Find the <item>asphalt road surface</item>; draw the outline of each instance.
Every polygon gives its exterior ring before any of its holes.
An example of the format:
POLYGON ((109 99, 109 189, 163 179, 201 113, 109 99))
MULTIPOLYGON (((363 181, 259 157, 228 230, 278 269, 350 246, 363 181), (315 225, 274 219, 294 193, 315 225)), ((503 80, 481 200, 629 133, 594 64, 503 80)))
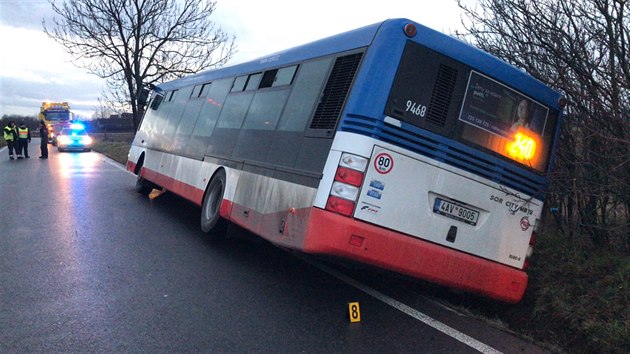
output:
POLYGON ((301 256, 275 247, 238 228, 232 228, 230 239, 213 243, 204 239, 199 227, 199 208, 167 192, 153 198, 142 197, 134 191, 135 177, 118 164, 97 153, 59 153, 51 147, 49 160, 39 159, 39 139, 32 139, 30 159, 9 161, 6 149, 0 149, 0 353, 122 352, 171 353, 177 352, 250 353, 463 353, 486 352, 527 353, 543 352, 541 348, 450 309, 423 293, 420 283, 372 270, 330 264, 319 259, 301 256), (350 322, 349 304, 359 302, 360 322, 350 322))

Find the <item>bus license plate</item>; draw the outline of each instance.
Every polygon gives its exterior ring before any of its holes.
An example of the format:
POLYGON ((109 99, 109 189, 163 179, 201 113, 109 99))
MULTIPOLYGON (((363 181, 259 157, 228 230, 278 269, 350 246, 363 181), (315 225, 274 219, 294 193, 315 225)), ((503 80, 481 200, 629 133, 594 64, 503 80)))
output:
POLYGON ((433 211, 438 214, 446 216, 471 225, 476 226, 479 216, 479 212, 455 203, 451 202, 438 198, 436 198, 433 211))

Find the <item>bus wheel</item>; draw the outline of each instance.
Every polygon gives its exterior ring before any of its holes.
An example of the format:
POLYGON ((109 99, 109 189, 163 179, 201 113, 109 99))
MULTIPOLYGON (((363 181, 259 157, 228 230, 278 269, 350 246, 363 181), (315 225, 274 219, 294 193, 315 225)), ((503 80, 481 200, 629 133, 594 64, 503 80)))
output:
POLYGON ((207 233, 210 239, 219 239, 226 236, 228 229, 228 221, 220 217, 220 207, 222 202, 226 184, 226 176, 224 170, 220 170, 212 178, 207 188, 203 201, 201 215, 201 227, 203 232, 207 233))
POLYGON ((148 195, 152 192, 153 188, 153 185, 145 180, 138 172, 135 188, 138 193, 144 195, 148 195))

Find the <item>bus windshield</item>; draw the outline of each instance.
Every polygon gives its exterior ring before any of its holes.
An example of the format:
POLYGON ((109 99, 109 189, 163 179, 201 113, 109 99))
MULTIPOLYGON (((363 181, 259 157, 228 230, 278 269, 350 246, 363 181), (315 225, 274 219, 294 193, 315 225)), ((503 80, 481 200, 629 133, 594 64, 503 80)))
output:
POLYGON ((69 120, 69 112, 46 112, 45 114, 46 120, 51 121, 65 121, 69 120))

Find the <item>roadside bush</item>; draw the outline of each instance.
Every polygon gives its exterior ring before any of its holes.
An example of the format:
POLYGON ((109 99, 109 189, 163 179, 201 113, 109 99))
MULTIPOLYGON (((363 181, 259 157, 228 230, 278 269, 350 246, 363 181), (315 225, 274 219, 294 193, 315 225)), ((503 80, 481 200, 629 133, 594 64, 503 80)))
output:
POLYGON ((560 233, 549 232, 540 237, 530 274, 530 289, 534 302, 531 315, 535 322, 541 325, 535 327, 541 337, 554 337, 565 343, 563 347, 580 352, 615 353, 630 352, 630 288, 630 258, 627 253, 576 244, 560 233))

